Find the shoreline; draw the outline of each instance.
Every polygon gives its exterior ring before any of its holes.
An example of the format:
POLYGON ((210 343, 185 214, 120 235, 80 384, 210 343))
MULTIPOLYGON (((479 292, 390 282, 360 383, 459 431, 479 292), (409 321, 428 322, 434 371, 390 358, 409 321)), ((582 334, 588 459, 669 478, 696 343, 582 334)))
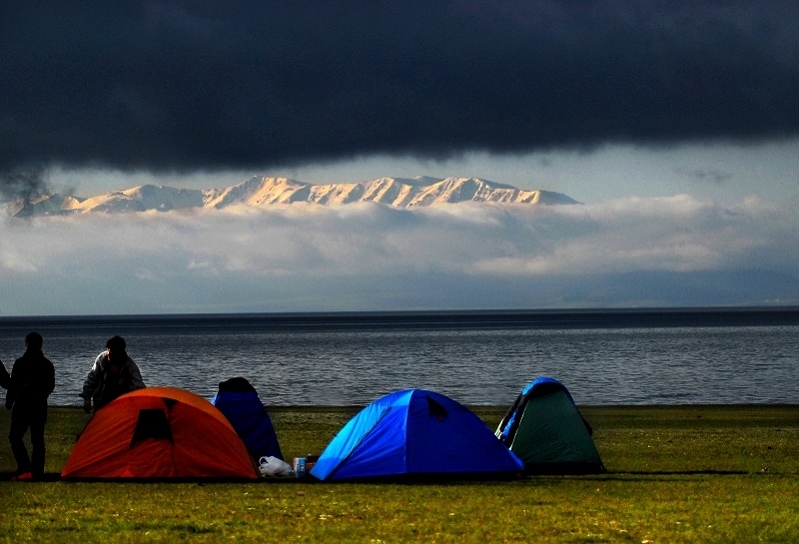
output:
POLYGON ((397 311, 284 312, 230 313, 67 315, 40 315, 22 316, 0 315, 0 324, 9 329, 37 327, 46 329, 66 323, 72 326, 152 327, 156 323, 162 328, 179 329, 198 327, 215 327, 220 319, 229 324, 234 323, 248 330, 253 327, 260 331, 346 330, 357 331, 389 328, 397 330, 498 329, 538 328, 542 329, 605 328, 714 327, 749 326, 799 326, 799 306, 712 306, 706 307, 600 308, 439 310, 397 311))
MULTIPOLYGON (((799 408, 799 401, 795 403, 738 403, 734 404, 714 403, 668 404, 576 404, 579 409, 595 410, 630 409, 684 409, 688 410, 699 409, 724 409, 761 408, 799 408)), ((329 411, 336 412, 364 409, 369 404, 336 405, 264 405, 268 412, 302 411, 315 412, 325 412, 329 411)), ((511 405, 461 404, 472 411, 482 411, 507 410, 511 405)), ((71 405, 49 404, 47 408, 83 410, 81 405, 71 405)))

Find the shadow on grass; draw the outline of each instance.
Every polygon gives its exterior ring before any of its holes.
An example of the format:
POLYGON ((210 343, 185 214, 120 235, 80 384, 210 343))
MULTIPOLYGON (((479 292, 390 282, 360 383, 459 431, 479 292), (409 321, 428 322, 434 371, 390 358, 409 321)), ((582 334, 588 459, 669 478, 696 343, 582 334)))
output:
POLYGON ((752 474, 746 471, 724 470, 689 470, 687 471, 621 471, 617 472, 609 471, 605 474, 612 475, 737 475, 752 474))
MULTIPOLYGON (((43 477, 36 481, 41 482, 53 482, 61 480, 60 473, 45 473, 43 477)), ((16 476, 16 472, 0 472, 0 482, 6 482, 10 481, 12 477, 16 476)), ((35 482, 20 482, 23 483, 37 483, 35 482)))
MULTIPOLYGON (((150 484, 155 483, 169 483, 182 484, 189 483, 201 485, 223 483, 262 484, 343 485, 364 485, 387 484, 417 486, 434 485, 503 485, 509 483, 537 482, 542 483, 563 480, 608 481, 624 480, 629 481, 633 478, 664 478, 704 476, 740 476, 744 475, 759 476, 797 476, 799 473, 774 472, 768 471, 751 472, 732 470, 680 470, 675 471, 609 471, 601 474, 581 475, 532 475, 520 478, 501 479, 481 478, 438 478, 434 477, 394 478, 371 478, 356 480, 322 482, 314 478, 262 478, 255 480, 236 478, 147 478, 143 479, 119 478, 106 479, 100 478, 62 479, 60 473, 46 473, 43 478, 35 482, 22 482, 29 483, 65 482, 150 484)), ((9 482, 16 473, 10 472, 0 472, 0 482, 9 482)))

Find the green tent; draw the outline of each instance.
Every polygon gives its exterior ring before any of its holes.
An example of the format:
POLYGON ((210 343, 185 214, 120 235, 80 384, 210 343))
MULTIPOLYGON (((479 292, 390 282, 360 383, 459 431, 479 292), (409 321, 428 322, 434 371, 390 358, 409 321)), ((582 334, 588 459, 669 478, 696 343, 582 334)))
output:
POLYGON ((526 472, 534 474, 587 474, 604 472, 604 466, 591 437, 592 429, 583 418, 565 386, 553 378, 541 377, 528 384, 522 391, 498 427, 496 434, 515 454, 525 462, 526 472))

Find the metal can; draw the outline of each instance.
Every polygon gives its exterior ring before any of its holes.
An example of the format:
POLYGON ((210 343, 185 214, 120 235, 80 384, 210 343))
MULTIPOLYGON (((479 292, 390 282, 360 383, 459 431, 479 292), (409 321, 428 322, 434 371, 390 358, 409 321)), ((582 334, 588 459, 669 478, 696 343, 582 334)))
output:
POLYGON ((294 473, 296 478, 301 478, 305 477, 306 473, 306 457, 293 458, 293 467, 294 473))

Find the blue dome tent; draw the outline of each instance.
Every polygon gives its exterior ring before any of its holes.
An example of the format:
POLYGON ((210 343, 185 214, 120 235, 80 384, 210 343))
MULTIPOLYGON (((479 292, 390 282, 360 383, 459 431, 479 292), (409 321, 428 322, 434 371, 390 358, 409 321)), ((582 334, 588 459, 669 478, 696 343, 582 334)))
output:
POLYGON ((472 412, 455 401, 435 392, 418 389, 410 389, 389 394, 371 403, 349 421, 327 446, 309 473, 322 481, 409 476, 447 475, 452 476, 519 476, 524 464, 503 444, 497 439, 487 425, 472 412))
POLYGON ((272 456, 284 460, 275 431, 268 412, 258 396, 257 391, 245 378, 237 377, 220 382, 218 392, 210 401, 224 414, 246 446, 253 458, 257 460, 264 456, 272 456))

